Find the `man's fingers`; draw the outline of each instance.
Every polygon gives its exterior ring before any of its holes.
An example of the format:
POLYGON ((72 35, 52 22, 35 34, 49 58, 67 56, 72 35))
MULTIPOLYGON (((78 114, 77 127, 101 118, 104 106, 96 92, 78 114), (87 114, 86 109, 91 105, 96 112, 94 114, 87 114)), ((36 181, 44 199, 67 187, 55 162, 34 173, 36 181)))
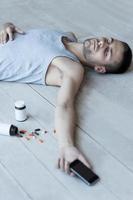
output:
POLYGON ((3 32, 1 32, 0 35, 0 43, 3 43, 3 32))
POLYGON ((19 28, 17 27, 15 27, 15 31, 18 33, 23 34, 25 34, 25 32, 19 28))
POLYGON ((3 45, 3 40, 4 34, 2 31, 1 36, 1 42, 3 45))
POLYGON ((9 25, 11 26, 5 28, 5 30, 2 30, 0 33, 0 43, 4 44, 4 42, 5 44, 9 38, 10 42, 11 41, 13 40, 15 35, 14 36, 15 32, 22 34, 24 34, 26 33, 19 28, 14 26, 9 25), (8 36, 8 39, 7 38, 8 36))
POLYGON ((63 172, 65 169, 65 162, 64 158, 59 158, 56 165, 57 168, 62 170, 63 172))
POLYGON ((3 44, 6 43, 7 39, 7 33, 4 33, 3 38, 3 44))
POLYGON ((7 32, 8 36, 9 34, 9 39, 10 41, 14 39, 13 37, 13 33, 11 29, 8 29, 7 32))
POLYGON ((6 33, 5 32, 1 32, 0 37, 0 41, 3 45, 6 41, 6 33))
POLYGON ((9 39, 10 41, 14 39, 13 36, 13 35, 12 31, 9 31, 8 35, 9 33, 9 39))
POLYGON ((76 175, 72 172, 71 171, 70 176, 74 177, 76 175))
POLYGON ((65 162, 64 158, 61 158, 60 161, 60 168, 63 172, 65 167, 65 162))
POLYGON ((0 33, 0 43, 2 43, 2 33, 0 33))
POLYGON ((69 162, 67 161, 65 161, 65 167, 64 165, 65 171, 67 174, 70 174, 69 166, 69 162))

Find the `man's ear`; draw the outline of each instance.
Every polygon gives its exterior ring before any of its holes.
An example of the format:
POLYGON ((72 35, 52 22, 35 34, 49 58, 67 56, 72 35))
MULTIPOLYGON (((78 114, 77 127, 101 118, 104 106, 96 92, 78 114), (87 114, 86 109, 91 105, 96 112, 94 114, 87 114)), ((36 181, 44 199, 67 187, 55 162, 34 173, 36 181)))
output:
POLYGON ((99 73, 106 73, 106 69, 105 66, 101 66, 95 65, 94 68, 95 71, 99 73))

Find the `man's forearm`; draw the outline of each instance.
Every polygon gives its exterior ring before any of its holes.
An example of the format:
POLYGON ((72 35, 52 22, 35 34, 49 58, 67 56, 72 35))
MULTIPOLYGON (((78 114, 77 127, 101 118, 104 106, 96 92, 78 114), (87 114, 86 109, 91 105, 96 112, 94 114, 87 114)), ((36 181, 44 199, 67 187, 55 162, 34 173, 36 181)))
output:
POLYGON ((55 112, 55 127, 58 141, 59 145, 59 147, 65 146, 68 145, 74 145, 74 139, 75 123, 75 117, 74 106, 72 103, 71 105, 63 106, 59 106, 57 105, 55 112))

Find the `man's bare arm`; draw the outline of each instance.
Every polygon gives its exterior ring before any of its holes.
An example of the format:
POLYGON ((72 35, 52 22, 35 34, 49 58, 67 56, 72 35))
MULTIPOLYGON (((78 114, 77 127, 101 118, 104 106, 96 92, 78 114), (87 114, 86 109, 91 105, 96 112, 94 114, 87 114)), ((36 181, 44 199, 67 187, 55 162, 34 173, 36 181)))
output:
POLYGON ((74 106, 74 101, 75 85, 73 79, 68 77, 69 76, 64 76, 66 77, 63 77, 62 85, 59 92, 57 100, 57 104, 55 114, 55 120, 56 130, 58 134, 58 139, 59 147, 65 146, 68 145, 74 145, 73 139, 74 123, 75 119, 74 106))
MULTIPOLYGON (((55 112, 55 125, 57 137, 59 145, 59 149, 58 168, 59 168, 68 173, 70 173, 69 168, 69 163, 77 159, 81 160, 84 164, 90 167, 89 163, 86 160, 82 153, 78 150, 74 144, 75 123, 75 118, 74 103, 75 97, 82 81, 84 72, 82 67, 80 66, 75 69, 74 76, 71 72, 71 75, 66 73, 63 78, 62 85, 59 92, 57 100, 57 104, 55 112)), ((80 65, 77 63, 73 64, 76 65, 80 65)), ((72 69, 75 66, 71 66, 72 69)))
POLYGON ((8 22, 4 24, 3 23, 2 28, 0 32, 0 43, 3 44, 4 44, 10 40, 13 40, 15 36, 15 33, 24 34, 26 33, 12 23, 10 22, 8 22))

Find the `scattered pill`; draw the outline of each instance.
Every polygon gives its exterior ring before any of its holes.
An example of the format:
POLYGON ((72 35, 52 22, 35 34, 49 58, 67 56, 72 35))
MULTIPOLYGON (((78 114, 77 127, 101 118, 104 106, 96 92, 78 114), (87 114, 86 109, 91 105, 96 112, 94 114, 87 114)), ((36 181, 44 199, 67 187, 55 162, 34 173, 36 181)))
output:
POLYGON ((30 138, 28 137, 24 137, 28 140, 30 140, 30 138))
MULTIPOLYGON (((41 139, 41 134, 44 133, 46 134, 48 131, 47 130, 43 130, 39 128, 35 129, 33 130, 35 131, 29 132, 23 129, 21 130, 19 130, 17 137, 23 137, 27 140, 35 139, 40 143, 44 143, 44 141, 45 140, 41 139)), ((54 132, 56 132, 55 129, 54 132)))
POLYGON ((24 134, 28 131, 24 130, 21 130, 19 132, 22 134, 24 134))
POLYGON ((39 135, 39 133, 35 131, 34 133, 37 135, 39 135))
POLYGON ((45 142, 41 139, 39 139, 39 142, 41 143, 45 142))
POLYGON ((37 137, 38 136, 34 133, 36 132, 32 132, 34 138, 36 139, 37 137))
POLYGON ((35 139, 36 139, 36 136, 34 134, 32 138, 35 139))
POLYGON ((40 131, 42 129, 39 128, 37 129, 34 130, 36 131, 40 131))
POLYGON ((33 133, 30 133, 29 136, 34 136, 33 133))
POLYGON ((24 136, 18 133, 16 136, 18 137, 22 137, 24 136))

